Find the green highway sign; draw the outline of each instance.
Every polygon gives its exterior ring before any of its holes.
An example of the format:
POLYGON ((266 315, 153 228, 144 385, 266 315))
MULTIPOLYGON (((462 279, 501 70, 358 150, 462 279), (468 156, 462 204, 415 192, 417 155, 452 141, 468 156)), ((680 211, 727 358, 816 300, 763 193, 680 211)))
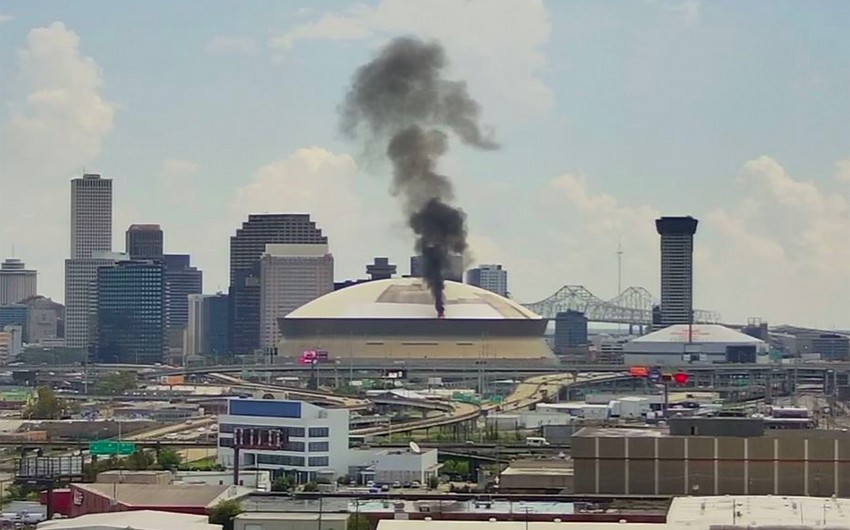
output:
POLYGON ((134 453, 136 449, 134 442, 124 442, 109 440, 101 440, 90 443, 89 448, 90 453, 94 456, 111 456, 115 455, 124 456, 130 455, 134 453))

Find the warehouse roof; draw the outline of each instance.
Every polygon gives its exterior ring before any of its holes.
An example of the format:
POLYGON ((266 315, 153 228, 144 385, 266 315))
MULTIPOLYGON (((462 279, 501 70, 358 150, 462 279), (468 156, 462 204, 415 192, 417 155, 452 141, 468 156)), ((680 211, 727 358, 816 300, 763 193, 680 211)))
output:
POLYGON ((83 515, 72 519, 52 520, 38 524, 38 529, 59 530, 221 530, 221 525, 209 524, 207 516, 182 514, 176 513, 145 510, 139 511, 115 512, 83 515))
POLYGON ((668 512, 667 525, 677 528, 706 528, 722 525, 733 525, 743 528, 756 528, 769 525, 792 525, 796 528, 814 527, 834 529, 850 529, 850 499, 791 496, 727 496, 690 497, 678 497, 674 499, 668 512))
POLYGON ((129 507, 209 507, 224 499, 237 498, 248 494, 251 490, 247 488, 219 485, 195 485, 177 484, 167 485, 116 483, 94 483, 90 484, 72 484, 77 488, 91 494, 113 498, 119 503, 129 507))

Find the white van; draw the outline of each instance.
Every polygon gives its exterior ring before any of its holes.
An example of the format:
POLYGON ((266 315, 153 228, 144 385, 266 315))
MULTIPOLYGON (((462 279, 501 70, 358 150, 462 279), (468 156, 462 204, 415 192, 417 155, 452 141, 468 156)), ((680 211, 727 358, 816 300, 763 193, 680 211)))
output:
POLYGON ((526 437, 526 445, 530 447, 545 447, 550 445, 548 441, 544 438, 540 437, 526 437))

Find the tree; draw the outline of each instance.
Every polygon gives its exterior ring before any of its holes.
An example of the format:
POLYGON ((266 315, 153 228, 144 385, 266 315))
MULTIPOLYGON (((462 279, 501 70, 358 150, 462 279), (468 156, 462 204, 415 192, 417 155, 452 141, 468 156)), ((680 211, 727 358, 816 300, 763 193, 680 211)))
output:
POLYGON ((211 510, 209 517, 209 522, 212 524, 217 524, 222 525, 223 530, 233 530, 233 518, 244 511, 239 501, 234 499, 222 501, 211 510))
POLYGON ((145 450, 138 449, 127 458, 127 466, 132 470, 141 471, 150 469, 154 462, 154 456, 145 450))
POLYGON ((96 383, 95 388, 96 395, 121 395, 128 391, 137 388, 137 383, 136 374, 132 372, 120 372, 101 376, 96 383))
POLYGON ((52 389, 46 386, 37 387, 36 394, 37 392, 36 402, 27 409, 26 415, 33 419, 57 419, 61 417, 64 407, 62 400, 57 399, 52 389))
POLYGON ((159 451, 156 458, 157 467, 164 470, 169 470, 177 468, 182 463, 182 456, 177 451, 167 448, 159 451))
POLYGON ((287 492, 291 490, 293 484, 289 477, 285 475, 281 475, 272 482, 271 489, 274 492, 287 492))
POLYGON ((318 485, 314 482, 311 481, 304 484, 303 489, 304 492, 317 492, 318 490, 318 485))
POLYGON ((428 480, 428 488, 431 489, 437 489, 439 485, 439 480, 437 476, 430 476, 428 480))
POLYGON ((354 514, 349 517, 347 523, 347 530, 369 530, 371 526, 368 519, 365 515, 361 514, 354 514))

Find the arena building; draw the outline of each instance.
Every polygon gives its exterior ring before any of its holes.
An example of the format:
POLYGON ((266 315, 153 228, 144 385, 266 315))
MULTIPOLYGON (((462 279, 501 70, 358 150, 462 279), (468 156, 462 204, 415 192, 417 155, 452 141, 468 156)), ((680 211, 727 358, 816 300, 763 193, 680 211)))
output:
POLYGON ((637 365, 654 366, 680 366, 686 364, 755 363, 768 351, 768 345, 763 341, 721 325, 695 325, 679 324, 667 327, 632 340, 623 346, 625 364, 631 366, 637 365))
POLYGON ((403 360, 451 359, 476 360, 555 360, 543 337, 547 321, 513 301, 481 288, 449 281, 445 285, 445 318, 437 318, 433 297, 420 278, 400 278, 373 281, 352 286, 330 293, 304 305, 278 321, 283 338, 278 347, 279 356, 297 357, 307 350, 327 351, 329 358, 342 361, 366 359, 403 360))

